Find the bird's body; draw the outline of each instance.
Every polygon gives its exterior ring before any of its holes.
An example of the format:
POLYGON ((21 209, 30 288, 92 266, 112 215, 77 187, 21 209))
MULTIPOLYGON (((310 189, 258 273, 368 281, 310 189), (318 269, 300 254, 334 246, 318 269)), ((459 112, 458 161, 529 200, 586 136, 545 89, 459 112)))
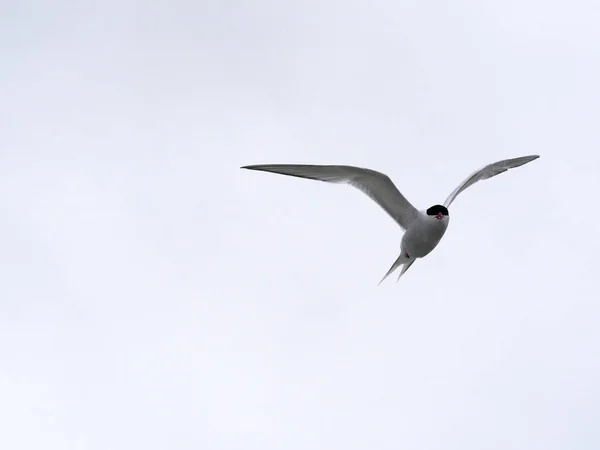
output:
POLYGON ((372 170, 352 166, 320 165, 257 165, 241 167, 247 169, 264 171, 334 183, 347 183, 360 190, 370 197, 384 209, 398 224, 405 232, 402 238, 400 255, 383 278, 382 281, 399 267, 403 266, 398 278, 399 279, 417 259, 427 256, 439 243, 446 231, 449 223, 449 213, 448 208, 458 195, 470 186, 478 181, 490 178, 512 168, 520 166, 538 158, 538 154, 495 162, 473 173, 458 186, 448 197, 443 205, 435 205, 425 210, 419 211, 402 195, 386 175, 372 170))
POLYGON ((412 258, 422 258, 429 254, 439 243, 446 231, 449 223, 449 216, 446 216, 442 219, 438 219, 434 216, 428 216, 425 211, 419 211, 418 215, 402 237, 401 246, 401 251, 405 252, 412 258))

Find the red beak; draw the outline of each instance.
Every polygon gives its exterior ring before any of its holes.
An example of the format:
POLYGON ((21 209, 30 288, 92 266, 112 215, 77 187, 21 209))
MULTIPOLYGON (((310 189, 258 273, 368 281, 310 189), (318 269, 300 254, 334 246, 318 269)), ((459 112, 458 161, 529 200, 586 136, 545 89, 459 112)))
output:
POLYGON ((444 217, 444 216, 441 212, 437 214, 436 217, 438 220, 442 220, 444 217))

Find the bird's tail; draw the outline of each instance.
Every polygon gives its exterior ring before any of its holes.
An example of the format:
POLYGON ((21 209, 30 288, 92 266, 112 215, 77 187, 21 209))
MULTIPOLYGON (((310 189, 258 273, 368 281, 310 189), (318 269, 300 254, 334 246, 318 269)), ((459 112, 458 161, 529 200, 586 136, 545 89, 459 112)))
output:
POLYGON ((397 282, 403 274, 407 271, 410 266, 414 263, 415 259, 411 259, 406 253, 402 252, 382 279, 379 284, 381 284, 390 274, 396 270, 399 266, 404 265, 398 277, 397 282))

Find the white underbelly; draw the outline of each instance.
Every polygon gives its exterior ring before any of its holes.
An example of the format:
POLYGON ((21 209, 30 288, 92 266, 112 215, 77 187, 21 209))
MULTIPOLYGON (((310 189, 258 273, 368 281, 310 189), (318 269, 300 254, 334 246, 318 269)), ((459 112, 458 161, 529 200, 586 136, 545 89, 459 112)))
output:
POLYGON ((431 252, 438 244, 445 233, 448 225, 448 217, 440 221, 434 218, 428 218, 416 226, 412 227, 404 234, 401 245, 403 252, 407 253, 412 258, 422 258, 431 252))

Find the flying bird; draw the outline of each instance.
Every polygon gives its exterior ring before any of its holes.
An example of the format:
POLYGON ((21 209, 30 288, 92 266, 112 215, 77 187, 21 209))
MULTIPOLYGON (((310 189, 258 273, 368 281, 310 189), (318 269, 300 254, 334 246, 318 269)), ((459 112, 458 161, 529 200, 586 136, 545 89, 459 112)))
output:
POLYGON ((353 166, 333 165, 300 165, 282 164, 248 165, 240 168, 268 172, 332 183, 345 183, 357 188, 377 203, 404 231, 401 243, 400 254, 379 284, 399 267, 403 266, 399 274, 397 281, 417 259, 425 257, 437 246, 447 229, 449 222, 449 207, 459 194, 480 180, 485 180, 539 158, 539 155, 530 155, 499 161, 488 165, 474 172, 453 190, 442 205, 436 204, 425 210, 417 210, 401 193, 387 175, 373 170, 353 166))

